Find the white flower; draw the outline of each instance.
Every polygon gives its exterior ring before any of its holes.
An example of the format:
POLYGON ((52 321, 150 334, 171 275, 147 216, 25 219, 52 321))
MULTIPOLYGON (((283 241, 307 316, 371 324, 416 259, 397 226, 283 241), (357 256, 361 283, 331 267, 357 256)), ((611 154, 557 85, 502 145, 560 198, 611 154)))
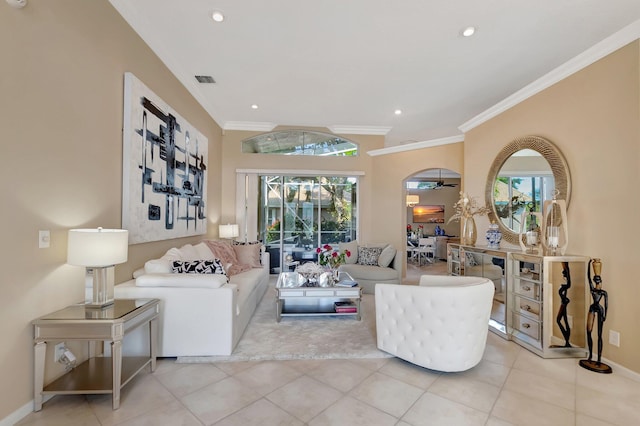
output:
POLYGON ((455 211, 454 215, 450 218, 448 222, 458 220, 463 217, 467 218, 472 217, 476 215, 485 215, 489 213, 489 208, 485 206, 479 206, 477 202, 474 197, 469 197, 466 193, 460 192, 460 200, 455 203, 453 207, 455 211))

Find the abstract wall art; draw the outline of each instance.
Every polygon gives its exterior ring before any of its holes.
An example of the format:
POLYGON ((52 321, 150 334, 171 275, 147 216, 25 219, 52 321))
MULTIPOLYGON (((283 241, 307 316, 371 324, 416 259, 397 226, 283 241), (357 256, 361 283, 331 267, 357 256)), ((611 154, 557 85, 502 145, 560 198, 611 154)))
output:
POLYGON ((132 244, 205 234, 207 225, 206 204, 208 139, 172 109, 131 73, 125 73, 123 143, 123 199, 122 226, 129 231, 129 242, 132 244))

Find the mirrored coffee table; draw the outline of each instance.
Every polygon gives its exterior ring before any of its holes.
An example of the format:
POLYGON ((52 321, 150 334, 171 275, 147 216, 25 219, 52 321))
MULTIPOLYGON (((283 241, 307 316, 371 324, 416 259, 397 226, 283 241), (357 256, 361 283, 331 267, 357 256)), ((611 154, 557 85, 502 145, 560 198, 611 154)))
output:
MULTIPOLYGON (((355 316, 356 320, 361 320, 361 309, 360 305, 362 290, 357 284, 353 287, 333 286, 316 286, 310 287, 304 286, 303 280, 299 279, 297 272, 286 272, 280 274, 276 285, 276 318, 279 323, 283 316, 355 316)), ((340 282, 355 282, 348 274, 340 272, 340 282)))

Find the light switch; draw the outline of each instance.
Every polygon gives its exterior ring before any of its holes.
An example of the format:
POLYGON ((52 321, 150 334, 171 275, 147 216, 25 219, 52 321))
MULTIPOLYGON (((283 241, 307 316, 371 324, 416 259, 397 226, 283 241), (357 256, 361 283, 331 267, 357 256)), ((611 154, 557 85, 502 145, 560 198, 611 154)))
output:
POLYGON ((42 230, 40 231, 39 232, 39 248, 49 248, 50 246, 50 231, 48 230, 42 230))

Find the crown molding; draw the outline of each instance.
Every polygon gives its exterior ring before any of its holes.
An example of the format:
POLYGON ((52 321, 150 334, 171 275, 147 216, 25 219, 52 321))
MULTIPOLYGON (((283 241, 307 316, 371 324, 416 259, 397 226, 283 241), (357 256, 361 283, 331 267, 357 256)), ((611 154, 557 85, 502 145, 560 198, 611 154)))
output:
POLYGON ((330 131, 335 134, 342 134, 365 135, 386 135, 393 127, 373 126, 346 126, 336 125, 334 126, 326 126, 330 131))
POLYGON ((444 145, 462 142, 464 141, 464 135, 458 135, 454 136, 412 143, 368 151, 367 154, 371 156, 376 156, 396 153, 434 147, 444 145))
POLYGON ((233 121, 226 121, 222 127, 223 130, 230 130, 253 131, 263 131, 268 132, 273 130, 278 124, 267 122, 255 122, 233 121))
POLYGON ((628 44, 640 38, 640 19, 610 36, 558 67, 498 103, 461 125, 458 129, 464 133, 493 118, 532 96, 575 73, 581 70, 628 44))

